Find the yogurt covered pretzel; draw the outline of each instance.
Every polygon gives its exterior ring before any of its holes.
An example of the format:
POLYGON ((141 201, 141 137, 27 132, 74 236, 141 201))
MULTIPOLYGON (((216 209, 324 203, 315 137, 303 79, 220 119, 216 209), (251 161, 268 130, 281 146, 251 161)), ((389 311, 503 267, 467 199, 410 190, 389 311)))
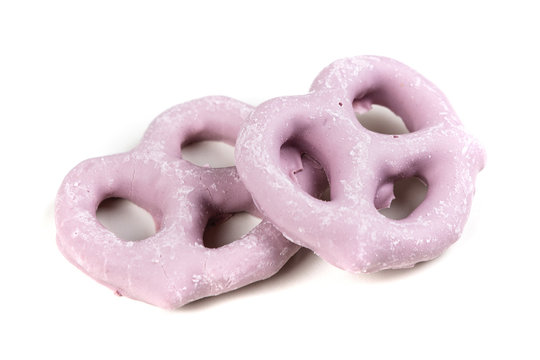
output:
POLYGON ((263 103, 250 116, 240 133, 236 148, 236 161, 240 176, 260 209, 288 239, 312 250, 331 264, 352 272, 372 272, 389 268, 404 268, 437 257, 460 236, 469 213, 474 190, 474 178, 484 165, 485 157, 483 149, 476 140, 467 134, 444 95, 431 83, 409 67, 388 58, 367 56, 339 60, 326 67, 315 80, 308 95, 277 98, 263 103), (286 142, 293 143, 321 162, 328 176, 331 190, 331 201, 322 201, 302 191, 279 169, 280 147, 286 142), (375 209, 388 204, 395 179, 417 176, 429 186, 426 198, 405 220, 390 220, 375 209), (389 108, 402 118, 410 133, 401 135, 385 135, 369 131, 360 125, 354 113, 368 111, 373 103, 389 108))
MULTIPOLYGON (((182 159, 181 148, 183 144, 207 139, 220 140, 234 144, 241 122, 254 108, 233 99, 222 97, 207 97, 176 106, 160 115, 150 126, 140 144, 130 152, 87 160, 75 167, 66 177, 58 193, 56 204, 57 243, 63 254, 75 265, 101 283, 126 296, 166 308, 175 308, 197 299, 226 292, 268 277, 278 271, 299 247, 285 239, 269 222, 264 220, 243 238, 216 249, 204 247, 202 236, 208 220, 216 215, 247 211, 257 214, 249 194, 242 184, 234 167, 222 168, 207 168, 194 165, 182 159), (155 220, 157 231, 155 235, 141 241, 124 241, 101 225, 96 218, 96 211, 101 201, 110 197, 119 197, 128 199, 149 211, 155 220)), ((283 149, 283 170, 308 191, 315 194, 321 191, 323 172, 293 148, 283 149)))

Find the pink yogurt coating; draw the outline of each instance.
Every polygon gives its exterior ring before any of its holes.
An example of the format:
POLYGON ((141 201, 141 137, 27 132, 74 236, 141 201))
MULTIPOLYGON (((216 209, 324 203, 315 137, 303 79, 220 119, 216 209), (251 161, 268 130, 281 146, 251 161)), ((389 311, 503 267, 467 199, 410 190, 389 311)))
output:
POLYGON ((328 262, 350 272, 373 272, 385 269, 410 267, 419 262, 434 259, 459 238, 470 212, 476 174, 484 167, 485 153, 478 141, 467 133, 443 93, 416 71, 392 59, 373 56, 361 56, 336 61, 324 69, 313 82, 310 93, 306 95, 281 97, 270 100, 257 107, 244 124, 236 144, 236 163, 241 178, 262 213, 291 241, 312 250, 328 262), (331 192, 331 201, 322 201, 301 190, 280 168, 280 149, 284 143, 291 143, 321 163, 327 174, 331 192), (413 176, 421 178, 428 186, 427 198, 405 219, 393 220, 381 215, 376 208, 387 206, 392 196, 392 185, 395 180, 413 176), (360 125, 355 114, 368 111, 373 103, 385 106, 402 118, 410 133, 398 135, 388 135, 371 132, 360 125))
MULTIPOLYGON (((218 215, 246 211, 259 215, 253 204, 234 167, 222 168, 200 167, 182 159, 181 148, 183 144, 204 140, 218 140, 234 144, 242 122, 254 108, 231 98, 214 96, 196 100, 173 107, 160 115, 150 126, 139 145, 130 152, 86 160, 74 168, 66 177, 58 192, 56 203, 57 244, 64 256, 81 270, 119 294, 165 308, 175 308, 204 297, 220 294, 269 277, 278 271, 300 247, 288 241, 265 219, 241 239, 218 248, 206 248, 202 240, 205 227, 209 219, 218 215), (112 197, 119 197, 127 199, 147 210, 154 218, 157 230, 155 235, 140 241, 124 241, 104 227, 96 218, 96 210, 103 200, 112 197)), ((302 154, 294 148, 283 148, 281 166, 289 178, 310 193, 316 195, 324 190, 325 180, 323 170, 311 161, 302 158, 302 154)))

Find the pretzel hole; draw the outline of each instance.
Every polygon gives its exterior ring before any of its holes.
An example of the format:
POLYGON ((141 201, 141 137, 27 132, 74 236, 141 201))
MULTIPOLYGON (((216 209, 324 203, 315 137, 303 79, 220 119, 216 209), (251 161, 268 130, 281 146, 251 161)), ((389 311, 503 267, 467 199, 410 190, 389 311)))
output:
POLYGON ((371 108, 360 100, 355 100, 353 103, 354 110, 359 123, 368 130, 381 134, 394 135, 394 139, 398 137, 397 135, 410 133, 402 119, 390 110, 390 109, 383 106, 372 104, 371 108))
POLYGON ((100 203, 96 212, 96 216, 99 222, 107 229, 112 232, 121 239, 128 241, 140 241, 156 234, 156 227, 155 222, 151 214, 127 199, 114 197, 105 199, 100 203))
POLYGON ((219 248, 229 244, 241 238, 248 233, 262 221, 262 220, 246 212, 237 212, 239 213, 227 214, 222 214, 210 218, 206 226, 203 236, 203 243, 206 248, 219 248))
POLYGON ((203 167, 220 168, 233 166, 235 165, 234 156, 234 147, 221 141, 205 140, 207 141, 199 141, 185 144, 181 148, 181 154, 183 159, 195 165, 203 167))
POLYGON ((291 139, 283 144, 280 150, 282 171, 284 171, 292 182, 298 184, 302 190, 315 198, 324 201, 330 201, 330 187, 328 177, 322 164, 317 158, 306 151, 307 146, 296 139, 291 139))
POLYGON ((399 220, 406 218, 423 202, 427 195, 428 187, 424 181, 418 177, 410 177, 396 180, 393 185, 394 198, 391 203, 389 208, 379 209, 380 213, 390 219, 399 220))

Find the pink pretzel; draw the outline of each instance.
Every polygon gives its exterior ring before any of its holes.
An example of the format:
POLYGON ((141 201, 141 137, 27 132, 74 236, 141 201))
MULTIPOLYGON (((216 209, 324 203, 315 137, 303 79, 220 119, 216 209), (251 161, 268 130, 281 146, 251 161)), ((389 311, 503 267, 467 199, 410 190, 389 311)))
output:
MULTIPOLYGON (((249 194, 240 181, 235 168, 208 168, 196 166, 182 159, 181 148, 183 144, 207 139, 220 140, 234 144, 241 122, 254 108, 237 101, 223 97, 207 97, 176 106, 160 115, 150 126, 139 146, 127 153, 86 160, 74 168, 66 177, 58 193, 56 204, 57 241, 60 249, 71 262, 96 280, 123 295, 166 308, 175 308, 197 299, 226 292, 273 275, 300 248, 285 239, 269 222, 264 220, 245 236, 234 242, 216 249, 204 247, 202 237, 207 221, 214 216, 243 211, 256 212, 249 194), (119 197, 128 199, 149 211, 155 220, 157 231, 155 235, 140 241, 124 241, 101 225, 96 218, 96 210, 101 202, 108 197, 119 197)), ((291 179, 312 193, 320 192, 322 182, 316 180, 325 174, 308 161, 302 161, 300 153, 291 147, 283 150, 283 170, 291 175, 291 179)))
POLYGON ((476 175, 484 166, 485 154, 478 142, 466 133, 444 95, 431 83, 413 70, 392 59, 368 56, 339 60, 326 67, 314 81, 309 94, 303 96, 281 97, 263 103, 250 116, 237 139, 236 160, 239 174, 260 209, 288 239, 312 250, 333 265, 352 272, 372 272, 389 268, 403 268, 437 257, 460 236, 469 213, 476 175), (285 142, 294 143, 322 164, 328 176, 331 190, 331 201, 326 202, 310 196, 288 179, 279 166, 280 148, 285 142), (426 199, 404 220, 391 220, 380 214, 375 208, 388 203, 394 180, 416 176, 429 185, 426 199), (400 135, 385 135, 369 131, 359 124, 354 112, 368 111, 373 103, 388 107, 401 117, 411 133, 400 135))

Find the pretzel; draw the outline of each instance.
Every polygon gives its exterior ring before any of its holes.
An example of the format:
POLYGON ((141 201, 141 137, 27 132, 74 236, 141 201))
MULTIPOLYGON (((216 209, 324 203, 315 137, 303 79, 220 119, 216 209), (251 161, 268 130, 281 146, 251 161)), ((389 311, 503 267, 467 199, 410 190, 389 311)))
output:
MULTIPOLYGON (((87 160, 75 167, 66 177, 57 195, 56 207, 57 242, 61 251, 72 263, 99 282, 113 289, 118 294, 123 295, 165 308, 176 308, 197 299, 226 292, 268 277, 278 271, 299 248, 285 239, 268 221, 264 220, 241 239, 218 248, 206 248, 202 240, 205 227, 209 220, 218 215, 246 211, 258 215, 250 196, 242 184, 234 167, 222 168, 200 167, 182 159, 181 145, 206 139, 219 140, 234 144, 241 122, 254 108, 233 99, 222 97, 207 97, 176 106, 160 115, 150 126, 139 145, 130 152, 87 160), (100 224, 96 217, 96 211, 101 201, 111 197, 126 198, 145 209, 154 217, 157 230, 155 235, 139 241, 124 241, 100 224)), ((317 178, 325 174, 312 163, 302 159, 299 151, 291 147, 283 150, 282 168, 298 185, 315 194, 323 190, 317 178)))
POLYGON ((243 126, 236 145, 236 163, 241 178, 261 211, 288 239, 315 252, 329 263, 351 272, 373 272, 390 268, 408 268, 419 262, 435 258, 459 238, 469 214, 476 175, 484 167, 485 151, 474 138, 467 134, 442 92, 418 73, 397 61, 381 57, 367 56, 339 60, 326 67, 314 81, 308 95, 276 98, 261 104, 250 116, 243 126), (330 185, 331 200, 326 202, 305 193, 279 169, 280 146, 291 142, 321 163, 327 173, 330 185), (380 214, 376 208, 386 203, 394 180, 417 176, 429 186, 426 198, 409 216, 401 220, 392 220, 380 214), (355 115, 369 110, 372 104, 384 105, 402 118, 410 133, 399 135, 388 135, 371 132, 360 125, 355 115))

